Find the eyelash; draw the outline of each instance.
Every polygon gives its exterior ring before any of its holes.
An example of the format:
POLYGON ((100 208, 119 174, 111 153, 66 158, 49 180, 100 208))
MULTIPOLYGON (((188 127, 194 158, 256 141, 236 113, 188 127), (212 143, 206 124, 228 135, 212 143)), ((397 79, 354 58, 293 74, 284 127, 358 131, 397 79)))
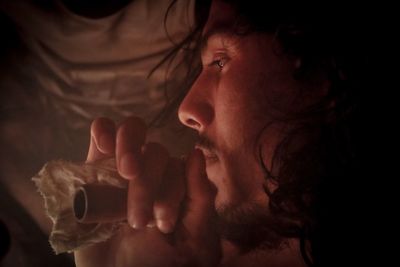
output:
POLYGON ((226 57, 220 57, 212 61, 209 65, 210 66, 215 66, 219 68, 221 71, 227 62, 228 60, 228 58, 226 57))

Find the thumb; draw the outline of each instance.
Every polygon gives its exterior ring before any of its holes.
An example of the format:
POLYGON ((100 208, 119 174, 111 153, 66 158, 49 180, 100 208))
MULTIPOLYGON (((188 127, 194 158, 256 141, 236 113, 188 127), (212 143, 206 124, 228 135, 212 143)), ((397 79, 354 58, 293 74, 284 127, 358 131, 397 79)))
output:
POLYGON ((210 231, 214 231, 215 226, 214 221, 216 217, 214 202, 216 190, 207 177, 205 167, 205 160, 201 150, 195 149, 188 158, 186 169, 187 184, 186 187, 187 192, 186 213, 183 219, 184 224, 191 237, 196 240, 200 240, 210 234, 210 231))
POLYGON ((185 238, 188 250, 190 248, 191 261, 188 266, 217 266, 221 257, 221 246, 219 237, 216 230, 216 213, 214 205, 216 190, 207 177, 205 167, 205 160, 201 150, 194 150, 187 160, 186 174, 187 180, 186 190, 187 197, 185 213, 182 221, 185 229, 185 238))

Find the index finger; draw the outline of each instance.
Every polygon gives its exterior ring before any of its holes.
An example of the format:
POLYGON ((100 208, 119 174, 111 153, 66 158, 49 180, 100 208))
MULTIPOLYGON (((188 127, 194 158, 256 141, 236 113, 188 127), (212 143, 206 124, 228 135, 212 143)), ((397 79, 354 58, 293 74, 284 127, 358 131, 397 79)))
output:
POLYGON ((113 121, 107 118, 97 118, 92 122, 91 127, 91 132, 90 143, 86 161, 91 162, 102 159, 111 155, 114 154, 115 148, 115 125, 113 121))
POLYGON ((146 125, 140 118, 136 117, 130 117, 123 122, 119 128, 117 132, 116 143, 116 158, 118 170, 122 177, 129 179, 133 179, 139 177, 142 170, 142 155, 141 148, 145 141, 146 135, 146 125))
POLYGON ((214 203, 216 192, 215 188, 208 179, 206 174, 204 157, 201 151, 196 149, 196 150, 192 152, 188 159, 186 172, 187 180, 187 193, 186 214, 183 221, 187 229, 193 238, 198 239, 202 239, 213 227, 213 220, 215 219, 216 213, 214 203))

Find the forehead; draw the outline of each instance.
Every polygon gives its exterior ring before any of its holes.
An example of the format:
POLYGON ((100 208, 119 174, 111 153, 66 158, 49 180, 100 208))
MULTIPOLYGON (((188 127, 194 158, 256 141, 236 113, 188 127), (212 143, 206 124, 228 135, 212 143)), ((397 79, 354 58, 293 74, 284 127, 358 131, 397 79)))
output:
POLYGON ((234 31, 231 26, 227 26, 223 25, 225 26, 220 26, 208 29, 210 30, 204 34, 203 35, 201 43, 201 51, 203 52, 210 46, 215 45, 222 46, 226 47, 226 46, 234 44, 234 40, 239 40, 240 38, 234 31))
POLYGON ((217 36, 232 37, 234 36, 234 26, 237 14, 233 8, 229 4, 224 2, 220 0, 213 0, 210 9, 209 16, 203 30, 202 47, 203 49, 210 40, 217 36))
POLYGON ((217 48, 225 48, 229 50, 235 51, 242 39, 248 39, 244 37, 247 35, 240 26, 238 22, 239 15, 237 11, 233 8, 232 4, 226 1, 222 0, 213 0, 210 9, 208 18, 203 30, 202 35, 203 37, 201 43, 201 51, 206 52, 208 47, 217 48))
POLYGON ((210 9, 208 18, 203 30, 203 35, 205 35, 213 29, 218 28, 222 26, 228 27, 229 25, 233 25, 235 21, 237 16, 237 12, 233 9, 231 5, 227 3, 220 0, 213 0, 210 9))

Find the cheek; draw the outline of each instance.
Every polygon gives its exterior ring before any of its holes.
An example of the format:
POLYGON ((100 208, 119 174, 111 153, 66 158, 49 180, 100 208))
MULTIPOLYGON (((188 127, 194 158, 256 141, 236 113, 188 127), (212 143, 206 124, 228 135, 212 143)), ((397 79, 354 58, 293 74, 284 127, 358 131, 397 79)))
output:
POLYGON ((225 146, 225 148, 233 153, 242 153, 249 154, 253 156, 254 152, 254 144, 260 132, 269 119, 266 112, 267 106, 266 101, 263 96, 258 84, 253 81, 245 83, 241 75, 232 75, 229 77, 224 77, 220 82, 215 98, 215 116, 217 132, 220 139, 219 142, 225 146))
POLYGON ((236 154, 231 157, 228 156, 225 160, 224 164, 226 168, 226 177, 229 177, 229 180, 225 181, 225 185, 228 190, 230 198, 232 202, 237 201, 238 203, 250 201, 253 202, 264 202, 267 200, 267 196, 263 189, 263 185, 265 182, 263 172, 258 162, 251 157, 242 153, 240 154, 236 154))

